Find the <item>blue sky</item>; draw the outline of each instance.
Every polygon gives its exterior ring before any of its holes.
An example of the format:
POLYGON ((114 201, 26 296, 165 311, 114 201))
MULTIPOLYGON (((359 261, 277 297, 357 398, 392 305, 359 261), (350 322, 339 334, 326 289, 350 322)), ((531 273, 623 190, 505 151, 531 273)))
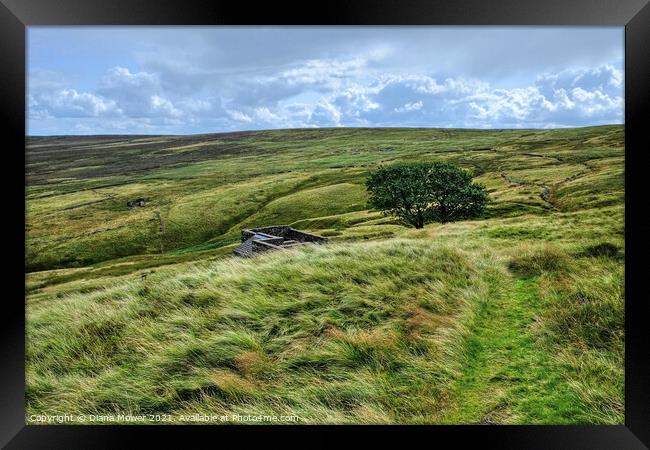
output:
POLYGON ((508 128, 541 128, 623 123, 623 65, 624 29, 620 27, 32 27, 28 28, 28 59, 27 126, 29 135, 94 134, 185 134, 257 129, 354 126, 508 128))

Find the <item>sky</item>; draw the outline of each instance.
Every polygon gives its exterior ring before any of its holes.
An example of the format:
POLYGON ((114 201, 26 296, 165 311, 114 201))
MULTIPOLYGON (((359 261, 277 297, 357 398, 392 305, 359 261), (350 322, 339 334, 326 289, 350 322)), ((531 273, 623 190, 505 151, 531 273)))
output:
POLYGON ((624 27, 211 27, 28 27, 27 52, 27 135, 104 134, 185 134, 264 129, 322 127, 551 128, 623 123, 624 93, 623 59, 624 27))

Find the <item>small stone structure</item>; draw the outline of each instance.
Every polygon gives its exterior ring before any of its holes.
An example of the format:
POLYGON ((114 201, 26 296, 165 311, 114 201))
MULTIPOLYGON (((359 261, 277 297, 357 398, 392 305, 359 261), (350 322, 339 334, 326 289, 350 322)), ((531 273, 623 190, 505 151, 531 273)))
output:
POLYGON ((144 207, 147 199, 143 198, 138 198, 133 200, 127 201, 127 205, 129 208, 138 207, 144 207))
POLYGON ((327 239, 316 235, 296 230, 288 226, 269 226, 242 230, 241 235, 241 245, 234 249, 233 253, 237 256, 248 257, 271 250, 287 248, 308 243, 319 244, 327 243, 327 239))

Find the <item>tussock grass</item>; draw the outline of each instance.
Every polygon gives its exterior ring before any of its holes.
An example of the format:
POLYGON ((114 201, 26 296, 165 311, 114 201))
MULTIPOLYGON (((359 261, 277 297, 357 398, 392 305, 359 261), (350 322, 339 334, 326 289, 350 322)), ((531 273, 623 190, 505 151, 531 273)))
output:
POLYGON ((74 410, 82 413, 111 412, 170 413, 186 410, 222 414, 271 412, 278 414, 294 413, 307 422, 433 422, 444 407, 446 387, 458 375, 464 325, 479 298, 487 294, 487 276, 495 276, 487 261, 477 261, 465 252, 427 242, 397 240, 323 248, 310 248, 261 256, 252 260, 226 260, 203 265, 174 276, 157 272, 142 282, 134 280, 89 293, 70 293, 54 301, 37 303, 28 309, 28 410, 32 412, 74 410))
POLYGON ((525 249, 519 248, 520 254, 514 257, 509 261, 508 268, 515 273, 525 276, 531 276, 540 275, 545 272, 557 272, 566 270, 568 267, 568 255, 561 249, 552 245, 547 245, 541 248, 525 249))
POLYGON ((539 291, 547 306, 541 318, 540 334, 546 343, 558 351, 558 359, 574 391, 585 407, 579 410, 575 419, 579 423, 600 423, 611 424, 624 423, 624 273, 622 265, 616 261, 599 255, 584 264, 574 263, 569 271, 557 279, 545 277, 540 280, 539 291))
POLYGON ((621 250, 617 245, 610 242, 603 242, 596 244, 587 246, 580 252, 580 256, 591 257, 621 258, 623 256, 621 250))

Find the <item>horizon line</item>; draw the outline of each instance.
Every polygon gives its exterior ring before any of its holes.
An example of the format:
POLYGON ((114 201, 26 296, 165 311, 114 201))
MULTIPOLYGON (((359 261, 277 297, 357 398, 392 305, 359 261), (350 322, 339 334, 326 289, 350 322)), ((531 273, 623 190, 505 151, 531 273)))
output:
POLYGON ((281 131, 327 130, 362 129, 372 130, 377 129, 401 129, 424 130, 452 130, 475 131, 525 131, 564 130, 590 128, 613 126, 624 126, 626 123, 611 123, 609 124, 604 124, 577 126, 539 127, 513 128, 484 128, 462 127, 425 127, 419 126, 415 127, 401 126, 352 126, 330 127, 307 127, 285 128, 254 129, 246 130, 188 133, 172 134, 174 133, 164 134, 114 133, 90 134, 25 134, 25 138, 45 138, 49 137, 53 138, 76 137, 119 137, 128 136, 151 137, 168 137, 195 136, 226 134, 230 134, 281 131))

